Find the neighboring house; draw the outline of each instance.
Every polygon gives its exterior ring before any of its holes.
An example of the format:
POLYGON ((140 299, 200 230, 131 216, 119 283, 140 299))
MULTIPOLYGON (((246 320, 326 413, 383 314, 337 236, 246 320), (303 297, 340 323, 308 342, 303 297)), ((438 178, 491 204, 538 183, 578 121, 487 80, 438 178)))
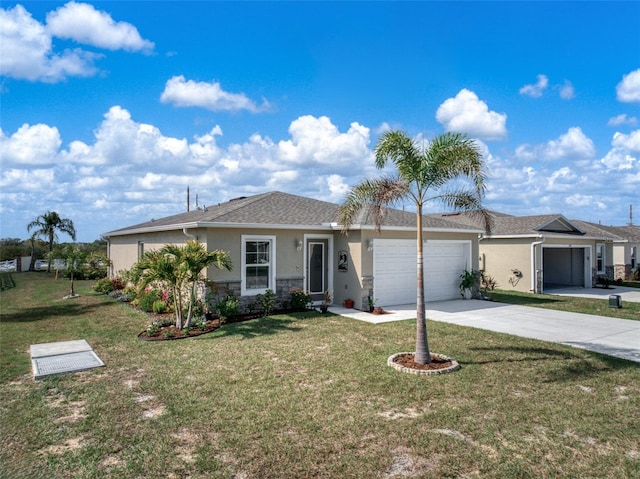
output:
MULTIPOLYGON (((118 271, 130 269, 145 251, 159 248, 168 243, 181 244, 192 238, 204 244, 208 250, 221 249, 230 253, 234 266, 232 272, 209 268, 207 278, 215 284, 218 298, 232 292, 244 306, 255 301, 256 296, 271 288, 281 299, 286 299, 291 289, 300 288, 312 293, 315 300, 321 300, 323 291, 332 291, 333 303, 340 304, 347 298, 354 300, 357 308, 366 309, 368 296, 374 298, 380 307, 416 302, 416 219, 414 213, 395 210, 388 210, 380 232, 375 231, 372 219, 366 210, 357 218, 348 235, 342 234, 338 220, 339 205, 279 192, 269 193, 234 199, 227 202, 109 232, 103 235, 108 241, 108 255, 112 262, 112 276, 118 271)), ((425 288, 427 301, 443 300, 459 297, 459 278, 464 269, 478 269, 478 238, 483 228, 455 223, 442 218, 425 217, 425 288)))
MULTIPOLYGON (((614 254, 614 242, 621 241, 620 237, 603 229, 596 225, 577 220, 569 220, 560 214, 525 216, 514 216, 492 212, 492 232, 480 238, 480 269, 495 280, 499 289, 539 293, 561 287, 595 287, 599 275, 613 280, 614 274, 613 260, 614 254)), ((477 226, 477 222, 467 214, 455 214, 433 215, 438 217, 470 226, 477 226)))
POLYGON ((613 240, 613 251, 612 262, 614 270, 613 279, 628 280, 631 276, 633 271, 637 269, 640 264, 640 227, 636 225, 618 226, 605 226, 597 224, 589 223, 593 228, 601 229, 611 235, 615 235, 618 238, 613 240))

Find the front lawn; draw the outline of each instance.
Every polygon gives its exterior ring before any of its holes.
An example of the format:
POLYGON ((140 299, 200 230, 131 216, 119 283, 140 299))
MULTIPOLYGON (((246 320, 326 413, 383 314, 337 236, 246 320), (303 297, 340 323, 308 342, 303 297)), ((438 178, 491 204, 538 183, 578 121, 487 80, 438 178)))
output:
POLYGON ((63 301, 69 285, 47 274, 15 274, 16 288, 1 292, 0 332, 0 478, 355 478, 446 477, 485 478, 543 477, 640 478, 640 368, 638 364, 568 347, 437 322, 428 322, 431 350, 455 357, 463 366, 458 372, 440 376, 405 375, 385 365, 388 355, 414 349, 415 321, 374 325, 331 315, 304 312, 225 325, 214 333, 191 339, 160 342, 140 342, 135 336, 149 324, 148 316, 91 291, 89 282, 77 282, 78 299, 63 301), (31 379, 29 344, 85 338, 107 367, 38 381, 31 379))
MULTIPOLYGON (((581 313, 625 319, 640 320, 640 303, 636 303, 622 300, 623 308, 611 308, 608 304, 608 298, 604 299, 599 299, 554 295, 526 293, 514 291, 500 290, 495 290, 488 293, 488 296, 493 300, 504 303, 581 313)), ((611 294, 616 294, 615 289, 611 289, 611 294)))

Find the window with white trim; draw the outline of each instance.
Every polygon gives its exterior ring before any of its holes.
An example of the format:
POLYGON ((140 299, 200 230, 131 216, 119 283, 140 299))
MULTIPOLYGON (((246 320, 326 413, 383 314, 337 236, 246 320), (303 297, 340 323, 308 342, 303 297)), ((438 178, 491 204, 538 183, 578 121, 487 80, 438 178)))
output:
POLYGON ((604 247, 605 245, 601 243, 596 243, 596 265, 597 273, 605 273, 605 251, 604 247))
POLYGON ((630 260, 631 268, 633 271, 636 267, 638 263, 637 262, 637 248, 638 247, 634 246, 632 248, 631 246, 631 251, 630 260))
POLYGON ((275 254, 276 236, 271 236, 242 235, 241 295, 252 295, 263 294, 269 289, 275 292, 275 254))

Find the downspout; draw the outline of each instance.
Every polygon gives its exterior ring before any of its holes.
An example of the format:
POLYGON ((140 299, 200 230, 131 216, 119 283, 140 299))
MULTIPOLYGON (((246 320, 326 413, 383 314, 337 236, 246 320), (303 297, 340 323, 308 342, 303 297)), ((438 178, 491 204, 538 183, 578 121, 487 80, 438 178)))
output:
POLYGON ((540 293, 543 291, 537 291, 537 282, 538 272, 536 269, 536 259, 535 250, 536 246, 541 245, 547 239, 543 235, 539 235, 540 240, 532 243, 531 246, 531 269, 532 273, 531 284, 531 291, 534 293, 540 293))
POLYGON ((183 234, 188 237, 196 241, 198 240, 198 237, 195 235, 188 233, 186 226, 184 229, 183 227, 183 234))

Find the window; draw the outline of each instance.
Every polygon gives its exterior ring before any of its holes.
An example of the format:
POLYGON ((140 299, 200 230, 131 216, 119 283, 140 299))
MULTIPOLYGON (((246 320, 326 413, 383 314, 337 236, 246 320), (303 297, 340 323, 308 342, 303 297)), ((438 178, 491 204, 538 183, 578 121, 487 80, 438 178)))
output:
POLYGON ((144 243, 140 241, 139 240, 137 245, 138 247, 138 260, 141 260, 143 255, 144 255, 144 243))
POLYGON ((597 273, 605 273, 605 255, 604 244, 600 243, 596 244, 596 263, 597 273))
POLYGON ((275 292, 275 236, 262 236, 242 235, 242 276, 241 295, 251 295, 264 294, 268 288, 275 292))
POLYGON ((636 267, 637 263, 637 247, 635 246, 633 247, 631 247, 631 251, 630 260, 631 268, 633 271, 636 267))

